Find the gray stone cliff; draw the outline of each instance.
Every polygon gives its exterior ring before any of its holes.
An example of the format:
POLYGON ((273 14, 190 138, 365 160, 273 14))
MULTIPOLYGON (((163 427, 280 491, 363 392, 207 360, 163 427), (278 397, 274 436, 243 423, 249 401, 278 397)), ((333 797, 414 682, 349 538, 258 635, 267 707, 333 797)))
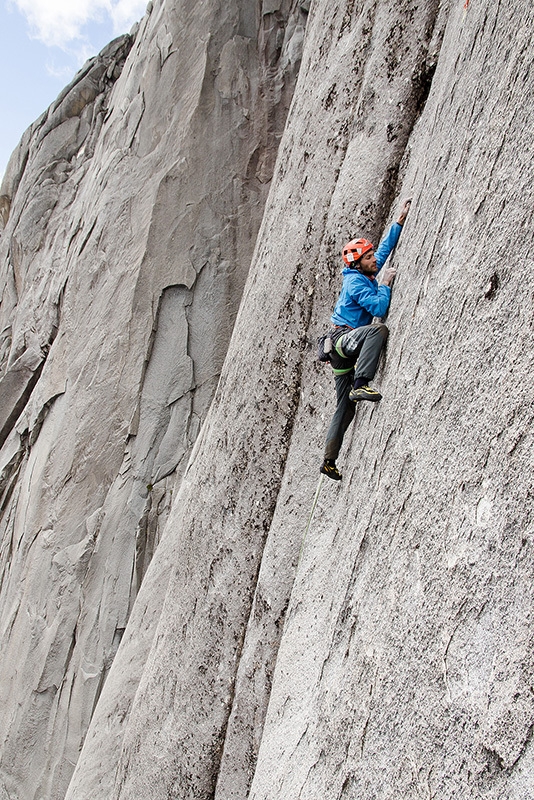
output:
POLYGON ((1 668, 1 799, 119 800, 177 798, 204 800, 416 800, 532 800, 534 796, 534 536, 532 485, 534 85, 533 6, 526 2, 344 0, 289 6, 267 1, 251 15, 211 1, 192 5, 155 4, 134 36, 113 43, 25 136, 2 186, 2 375, 1 668), (378 238, 406 195, 414 201, 393 259, 398 271, 387 321, 391 334, 376 383, 385 397, 379 405, 359 406, 339 461, 343 482, 324 480, 312 520, 310 514, 334 395, 330 370, 314 360, 314 340, 325 328, 340 285, 340 246, 354 234, 378 238), (265 191, 284 124, 268 198, 265 191))
POLYGON ((160 537, 175 490, 217 384, 247 274, 300 61, 306 12, 290 0, 277 3, 153 3, 133 35, 121 37, 86 65, 48 111, 27 132, 11 160, 0 191, 4 230, 0 238, 1 317, 0 429, 1 433, 0 614, 1 657, 0 698, 0 796, 21 799, 63 797, 148 563, 160 537))

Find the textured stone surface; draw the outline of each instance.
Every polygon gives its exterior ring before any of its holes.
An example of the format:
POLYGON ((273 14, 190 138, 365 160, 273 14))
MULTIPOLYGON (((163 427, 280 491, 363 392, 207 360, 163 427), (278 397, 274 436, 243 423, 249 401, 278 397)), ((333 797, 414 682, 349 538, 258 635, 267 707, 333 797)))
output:
MULTIPOLYGON (((532 92, 530 8, 509 2, 492 8, 471 2, 465 10, 460 4, 394 7, 389 3, 314 5, 307 30, 304 60, 255 257, 220 385, 168 523, 165 545, 151 564, 151 581, 171 560, 170 580, 156 635, 126 728, 113 797, 333 798, 459 797, 526 798, 532 785, 532 624, 531 389, 532 108, 522 100, 532 92), (299 561, 299 553, 318 475, 322 442, 334 400, 329 376, 313 362, 313 339, 327 319, 339 285, 339 248, 348 236, 361 231, 376 238, 389 216, 392 199, 402 193, 414 195, 414 206, 394 261, 399 270, 389 322, 392 334, 379 382, 385 396, 379 407, 360 409, 341 458, 344 483, 325 485, 299 561)), ((114 666, 116 683, 144 623, 135 613, 114 666)), ((106 714, 96 715, 91 735, 105 740, 106 714)))
POLYGON ((132 35, 119 38, 88 64, 27 133, 9 163, 0 193, 3 230, 0 241, 0 423, 1 441, 0 602, 1 664, 0 691, 0 789, 12 799, 63 798, 142 578, 161 535, 172 498, 216 385, 244 285, 299 64, 306 15, 295 3, 281 2, 274 11, 245 3, 207 3, 155 2, 132 35))
MULTIPOLYGON (((92 422, 95 448, 77 449, 80 435, 69 418, 64 428, 73 454, 63 482, 104 496, 69 547, 53 551, 63 605, 78 602, 81 573, 95 595, 121 579, 119 556, 102 532, 108 512, 107 539, 125 541, 142 522, 149 552, 165 519, 165 532, 147 571, 98 703, 66 797, 70 800, 180 797, 225 800, 409 799, 530 800, 534 783, 532 431, 533 139, 532 6, 510 0, 396 4, 386 0, 311 3, 302 64, 251 268, 218 388, 167 514, 120 502, 124 485, 146 460, 164 475, 174 452, 174 429, 154 400, 159 386, 172 393, 176 373, 187 386, 189 365, 168 339, 183 330, 178 296, 192 287, 185 264, 180 282, 159 277, 171 272, 169 236, 186 243, 195 225, 168 226, 165 213, 184 174, 160 182, 151 200, 141 271, 124 265, 121 287, 141 320, 156 306, 151 360, 129 395, 137 401, 127 459, 100 418, 92 422), (326 324, 340 285, 340 247, 351 235, 379 236, 401 195, 415 198, 394 261, 398 270, 388 322, 392 334, 377 382, 385 397, 379 405, 359 407, 340 459, 342 484, 325 480, 314 517, 305 537, 328 422, 334 405, 331 375, 314 361, 314 339, 326 324), (109 456, 98 460, 105 435, 109 456)), ((53 483, 45 443, 52 452, 57 438, 54 414, 65 418, 67 394, 55 352, 72 353, 61 340, 61 322, 29 407, 49 369, 51 411, 16 424, 23 442, 38 437, 26 456, 11 433, 1 451, 8 477, 4 491, 30 516, 52 512, 53 483), (34 486, 44 499, 28 496, 34 486)), ((66 501, 61 512, 27 542, 24 607, 43 646, 39 570, 64 513, 78 518, 66 501)), ((81 397, 90 384, 119 400, 136 373, 120 349, 108 345, 88 383, 69 375, 81 397)), ((50 659, 36 692, 70 674, 50 659)), ((247 72, 230 81, 224 65, 216 77, 221 95, 246 83, 247 72)), ((245 43, 235 40, 220 49, 222 65, 234 64, 245 43)), ((31 693, 33 731, 51 730, 31 693)), ((86 683, 91 681, 90 646, 77 641, 86 683)), ((95 615, 84 627, 86 637, 101 637, 106 626, 95 615)), ((140 51, 124 68, 150 79, 140 51)), ((286 56, 302 36, 288 23, 286 56)), ((148 131, 139 128, 135 147, 150 149, 148 131)), ((165 128, 154 108, 151 117, 155 139, 165 128)), ((103 132, 101 162, 115 163, 103 132)), ((160 53, 173 49, 158 22, 160 53)), ((263 10, 277 17, 281 3, 270 0, 263 10)), ((253 168, 262 176, 265 159, 256 157, 253 168)), ((155 500, 168 502, 163 480, 155 500)), ((6 298, 14 292, 15 278, 7 277, 6 298)), ((68 302, 55 291, 62 318, 68 302)), ((53 324, 38 344, 45 351, 53 324)), ((71 726, 78 705, 65 714, 71 726)), ((148 91, 142 104, 158 103, 148 91)))

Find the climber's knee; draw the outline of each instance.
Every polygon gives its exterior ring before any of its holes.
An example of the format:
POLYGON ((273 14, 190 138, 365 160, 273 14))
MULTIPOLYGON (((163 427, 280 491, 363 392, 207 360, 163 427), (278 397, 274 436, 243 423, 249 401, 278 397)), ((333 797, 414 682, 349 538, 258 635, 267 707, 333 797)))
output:
POLYGON ((388 328, 385 324, 381 323, 376 323, 376 328, 378 328, 379 332, 379 334, 383 337, 384 341, 388 337, 389 333, 389 329, 388 328))

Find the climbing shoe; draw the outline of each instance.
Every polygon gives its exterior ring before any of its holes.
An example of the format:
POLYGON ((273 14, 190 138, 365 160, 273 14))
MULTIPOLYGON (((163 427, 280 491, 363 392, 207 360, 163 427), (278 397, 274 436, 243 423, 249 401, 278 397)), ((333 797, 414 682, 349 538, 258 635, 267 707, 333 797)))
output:
POLYGON ((341 480, 342 476, 335 465, 335 461, 331 460, 325 460, 323 464, 320 469, 320 472, 326 475, 334 480, 341 480))
POLYGON ((362 400, 366 400, 376 402, 382 399, 382 395, 376 390, 372 388, 368 385, 364 385, 357 388, 351 389, 349 396, 349 400, 356 402, 362 400))

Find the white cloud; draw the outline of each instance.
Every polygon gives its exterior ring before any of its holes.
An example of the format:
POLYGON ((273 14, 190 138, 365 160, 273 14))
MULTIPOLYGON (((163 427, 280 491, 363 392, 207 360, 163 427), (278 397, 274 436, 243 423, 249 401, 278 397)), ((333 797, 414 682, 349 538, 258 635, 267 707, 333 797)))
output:
POLYGON ((48 46, 57 46, 63 49, 68 49, 68 45, 75 41, 83 41, 87 39, 84 29, 90 22, 102 23, 111 21, 114 35, 126 32, 134 22, 142 17, 146 8, 146 0, 74 0, 13 0, 12 4, 25 16, 30 26, 32 36, 40 40, 48 46))
MULTIPOLYGON (((70 63, 57 66, 55 62, 48 61, 45 65, 47 74, 53 78, 66 83, 70 82, 73 76, 73 67, 70 63)), ((74 59, 74 63, 80 66, 83 62, 82 57, 74 59)))
POLYGON ((131 28, 132 24, 141 18, 145 13, 147 4, 147 0, 117 0, 111 3, 111 11, 110 15, 113 22, 114 29, 114 33, 118 35, 127 31, 131 28))

